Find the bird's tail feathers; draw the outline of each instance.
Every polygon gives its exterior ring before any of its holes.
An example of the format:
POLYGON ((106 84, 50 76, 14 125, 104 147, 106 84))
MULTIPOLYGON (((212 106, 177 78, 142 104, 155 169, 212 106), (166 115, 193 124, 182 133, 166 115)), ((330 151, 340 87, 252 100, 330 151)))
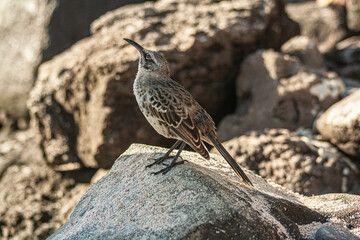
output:
POLYGON ((232 168, 240 178, 242 178, 245 183, 250 186, 254 186, 253 185, 250 180, 245 173, 241 168, 235 161, 228 152, 219 141, 216 136, 210 137, 208 135, 208 138, 212 143, 215 147, 225 159, 232 168))
POLYGON ((176 132, 176 134, 182 138, 182 140, 186 142, 186 144, 187 144, 204 158, 208 160, 210 157, 209 153, 206 147, 199 136, 197 141, 194 141, 194 138, 190 138, 187 136, 191 134, 183 134, 183 132, 187 133, 187 129, 182 129, 182 131, 180 131, 177 129, 173 129, 174 132, 176 132))

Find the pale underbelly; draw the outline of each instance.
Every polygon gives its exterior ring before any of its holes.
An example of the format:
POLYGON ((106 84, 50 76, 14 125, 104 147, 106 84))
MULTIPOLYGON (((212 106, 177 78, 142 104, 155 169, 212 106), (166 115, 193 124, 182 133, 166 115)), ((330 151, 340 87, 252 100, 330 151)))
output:
POLYGON ((170 138, 174 138, 167 128, 163 125, 165 124, 161 124, 158 119, 151 116, 145 116, 147 120, 151 125, 157 132, 165 137, 170 138))

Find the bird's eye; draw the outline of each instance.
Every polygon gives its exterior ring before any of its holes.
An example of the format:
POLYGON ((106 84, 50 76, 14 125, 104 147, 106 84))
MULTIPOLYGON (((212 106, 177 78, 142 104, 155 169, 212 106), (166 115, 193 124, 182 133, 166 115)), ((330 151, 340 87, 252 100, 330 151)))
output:
POLYGON ((151 59, 151 55, 147 53, 146 52, 145 57, 148 61, 149 60, 151 59))

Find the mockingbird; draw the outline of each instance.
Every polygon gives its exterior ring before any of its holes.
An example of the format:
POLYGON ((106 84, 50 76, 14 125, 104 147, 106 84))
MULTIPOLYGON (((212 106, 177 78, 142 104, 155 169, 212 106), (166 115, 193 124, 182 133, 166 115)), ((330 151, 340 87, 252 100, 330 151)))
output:
POLYGON ((253 186, 249 179, 240 167, 221 144, 217 138, 215 125, 209 114, 205 111, 185 88, 171 79, 168 64, 164 56, 160 53, 146 49, 141 46, 132 40, 123 38, 129 43, 135 47, 140 53, 140 57, 137 74, 133 86, 133 90, 140 109, 148 121, 157 132, 167 138, 177 139, 176 143, 173 145, 165 155, 157 159, 147 167, 162 163, 165 160, 171 158, 173 159, 169 165, 155 174, 167 172, 176 165, 185 161, 177 161, 186 144, 188 145, 203 157, 209 160, 209 153, 204 143, 204 141, 216 147, 217 149, 236 173, 248 186, 253 186), (173 158, 170 153, 180 145, 178 152, 173 158))

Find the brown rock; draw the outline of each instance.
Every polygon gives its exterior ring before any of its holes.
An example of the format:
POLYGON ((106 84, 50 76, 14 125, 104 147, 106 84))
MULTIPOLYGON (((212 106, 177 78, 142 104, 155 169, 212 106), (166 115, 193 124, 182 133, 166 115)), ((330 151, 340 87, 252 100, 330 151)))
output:
MULTIPOLYGON (((250 130, 262 130, 266 128, 286 128, 294 130, 302 126, 310 128, 318 113, 339 100, 341 95, 344 91, 344 85, 335 73, 321 71, 320 69, 309 68, 303 65, 299 59, 295 56, 279 53, 272 50, 260 50, 245 59, 241 67, 241 72, 237 80, 237 91, 238 105, 235 113, 224 118, 220 123, 218 131, 219 137, 223 140, 227 140, 240 135, 250 130)), ((284 47, 294 54, 302 56, 304 60, 310 59, 312 55, 301 54, 284 47)), ((317 57, 316 51, 307 51, 308 54, 314 53, 317 57)), ((292 44, 285 44, 286 47, 292 44)))
POLYGON ((323 57, 321 53, 319 51, 315 42, 309 39, 308 37, 304 36, 298 36, 292 38, 288 41, 282 45, 281 50, 283 53, 291 55, 298 57, 300 61, 304 64, 305 67, 309 69, 322 70, 326 70, 325 62, 323 57))
POLYGON ((23 131, 10 134, 6 140, 0 140, 0 230, 0 239, 45 239, 62 225, 68 219, 76 204, 89 186, 88 184, 75 184, 73 179, 63 177, 48 166, 42 156, 37 138, 32 131, 23 131))
POLYGON ((360 2, 357 0, 346 0, 346 5, 347 21, 347 25, 349 29, 356 32, 360 32, 360 2))
POLYGON ((338 43, 332 51, 327 54, 328 64, 330 69, 337 72, 340 75, 349 78, 358 79, 356 80, 360 81, 360 36, 353 36, 342 41, 338 43))
POLYGON ((328 139, 343 151, 348 154, 356 158, 360 159, 360 94, 360 90, 357 90, 347 97, 338 102, 330 107, 317 121, 316 126, 318 130, 324 138, 328 139))
POLYGON ((229 140, 223 144, 238 163, 247 167, 266 179, 270 179, 286 188, 299 193, 307 195, 341 192, 360 194, 360 182, 357 176, 360 173, 357 167, 345 156, 339 152, 329 143, 325 141, 317 140, 299 136, 297 134, 284 129, 272 129, 263 133, 253 133, 229 140))
POLYGON ((346 0, 316 0, 316 2, 320 7, 329 6, 336 6, 340 7, 341 6, 345 6, 346 0))
POLYGON ((89 27, 91 22, 106 12, 129 3, 144 2, 140 0, 91 0, 93 1, 83 0, 74 1, 68 0, 28 0, 24 1, 2 0, 0 10, 0 109, 4 109, 13 119, 22 118, 27 115, 26 102, 36 77, 38 67, 40 63, 51 58, 55 55, 70 47, 75 42, 89 35, 89 27))
POLYGON ((321 7, 317 5, 315 1, 306 1, 308 2, 294 3, 290 3, 286 5, 286 10, 290 18, 299 24, 301 29, 301 35, 307 36, 312 40, 316 42, 320 51, 325 53, 335 46, 335 44, 341 40, 346 36, 345 17, 343 13, 340 8, 326 7, 321 7))
POLYGON ((132 90, 132 84, 137 68, 138 53, 121 38, 128 37, 140 43, 145 47, 163 51, 169 61, 173 78, 186 87, 194 96, 216 119, 234 104, 226 102, 233 89, 231 80, 236 73, 236 66, 240 56, 258 47, 260 39, 270 42, 272 35, 265 35, 270 27, 277 29, 276 35, 283 31, 283 26, 270 26, 277 23, 276 18, 284 18, 283 1, 251 1, 227 2, 209 1, 193 2, 183 1, 171 2, 165 1, 130 6, 107 13, 92 24, 92 36, 80 42, 67 51, 41 66, 36 85, 32 92, 29 104, 33 119, 42 136, 42 147, 48 162, 55 165, 59 165, 78 161, 89 167, 110 167, 114 159, 133 142, 139 142, 157 144, 166 142, 169 146, 169 141, 157 134, 149 125, 138 109, 132 90))

